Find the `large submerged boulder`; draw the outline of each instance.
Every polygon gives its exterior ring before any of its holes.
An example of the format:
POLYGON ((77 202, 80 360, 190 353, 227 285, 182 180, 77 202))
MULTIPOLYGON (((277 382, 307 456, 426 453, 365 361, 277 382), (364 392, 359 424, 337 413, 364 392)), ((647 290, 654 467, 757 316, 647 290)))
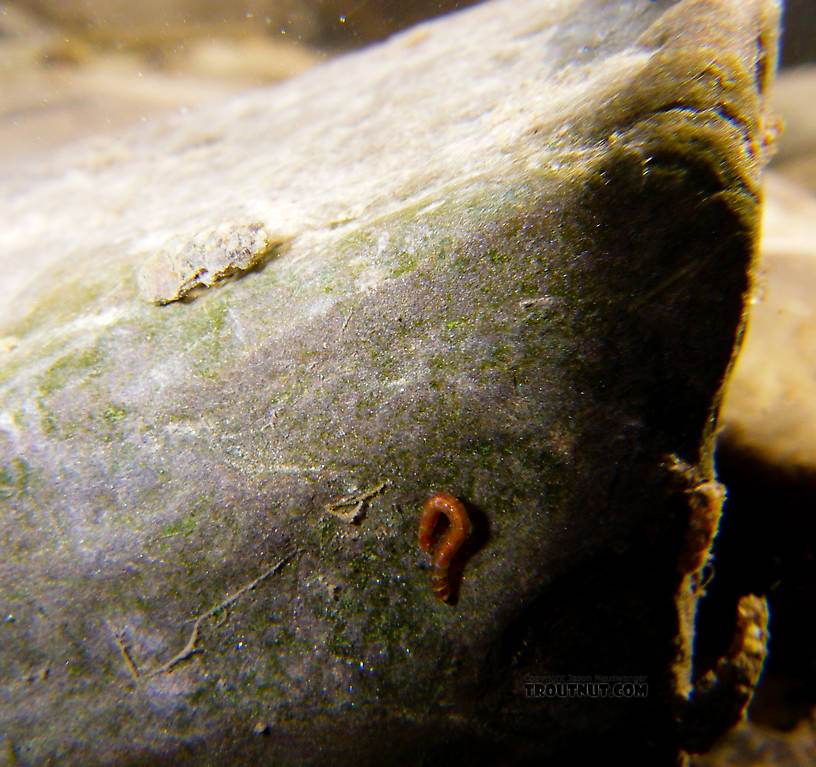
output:
POLYGON ((119 139, 88 142, 30 160, 0 182, 0 337, 0 732, 11 764, 497 764, 622 753, 633 763, 669 764, 706 745, 740 716, 761 668, 768 617, 763 601, 747 596, 739 605, 733 644, 713 669, 691 669, 695 616, 723 498, 712 461, 719 400, 744 324, 760 208, 760 176, 772 130, 764 100, 775 65, 777 5, 771 0, 494 1, 408 31, 384 44, 328 63, 286 83, 139 128, 119 139), (420 507, 436 491, 463 501, 473 530, 451 565, 452 602, 433 598, 429 557, 416 545, 420 507))

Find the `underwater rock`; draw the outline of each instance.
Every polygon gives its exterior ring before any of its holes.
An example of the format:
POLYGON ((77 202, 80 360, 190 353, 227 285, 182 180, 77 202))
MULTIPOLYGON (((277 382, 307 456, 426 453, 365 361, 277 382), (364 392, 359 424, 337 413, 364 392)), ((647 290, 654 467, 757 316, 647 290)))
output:
MULTIPOLYGON (((816 106, 810 97, 816 87, 816 62, 783 71, 776 80, 771 94, 770 105, 773 111, 782 116, 784 128, 773 157, 772 170, 777 178, 781 176, 798 185, 802 191, 808 190, 812 197, 816 192, 816 106)), ((795 203, 795 197, 800 196, 793 187, 782 198, 786 204, 795 203)), ((791 213, 799 210, 795 207, 791 213)), ((772 218, 779 218, 780 213, 772 218)))
POLYGON ((735 449, 752 455, 766 465, 794 475, 816 477, 816 447, 813 436, 816 425, 816 314, 812 298, 816 289, 816 198, 810 191, 781 175, 769 171, 763 228, 761 270, 748 333, 723 409, 724 437, 735 449))
POLYGON ((485 764, 574 759, 623 749, 632 763, 670 764, 705 745, 742 714, 764 659, 768 610, 749 594, 738 605, 733 645, 713 669, 691 669, 694 617, 724 496, 711 460, 718 404, 744 321, 759 219, 761 174, 772 129, 764 98, 775 67, 778 6, 769 0, 567 1, 499 0, 418 27, 376 47, 328 63, 290 81, 138 128, 117 140, 88 142, 33 159, 1 181, 0 308, 0 727, 10 763, 109 764, 485 764), (431 590, 430 561, 417 542, 421 504, 435 492, 463 501, 468 520, 431 530, 437 600, 431 590), (165 290, 139 295, 139 275, 165 290), (183 289, 197 279, 195 301, 183 289))

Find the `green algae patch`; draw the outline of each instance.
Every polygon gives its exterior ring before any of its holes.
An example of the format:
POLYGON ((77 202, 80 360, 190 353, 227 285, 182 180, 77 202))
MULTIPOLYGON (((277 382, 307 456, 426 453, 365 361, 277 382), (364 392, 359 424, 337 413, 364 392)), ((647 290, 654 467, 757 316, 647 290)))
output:
POLYGON ((12 498, 16 496, 24 496, 28 492, 29 482, 31 475, 31 468, 26 460, 19 458, 14 458, 8 465, 0 467, 0 500, 4 500, 12 498))
POLYGON ((104 357, 103 352, 98 348, 89 348, 66 354, 55 361, 38 380, 38 389, 42 395, 46 396, 63 389, 70 383, 77 382, 85 382, 89 379, 100 376, 104 357))
POLYGON ((109 405, 102 413, 103 420, 110 425, 114 425, 126 417, 127 413, 126 409, 124 407, 115 405, 109 405))
POLYGON ((156 539, 157 541, 177 535, 189 535, 197 528, 196 515, 196 511, 191 511, 186 517, 182 517, 164 526, 159 532, 156 539))

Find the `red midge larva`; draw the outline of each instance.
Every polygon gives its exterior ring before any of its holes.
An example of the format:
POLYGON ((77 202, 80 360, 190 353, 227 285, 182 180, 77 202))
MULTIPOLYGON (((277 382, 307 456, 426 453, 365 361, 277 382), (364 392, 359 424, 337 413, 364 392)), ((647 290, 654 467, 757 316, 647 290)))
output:
POLYGON ((419 543, 423 550, 432 555, 432 564, 431 583, 434 594, 441 600, 447 602, 451 597, 451 586, 449 581, 448 572, 452 560, 471 530, 471 524, 464 505, 455 497, 447 493, 437 493, 428 499, 424 504, 419 526, 419 543), (448 518, 448 527, 435 547, 432 547, 433 534, 441 514, 448 518))

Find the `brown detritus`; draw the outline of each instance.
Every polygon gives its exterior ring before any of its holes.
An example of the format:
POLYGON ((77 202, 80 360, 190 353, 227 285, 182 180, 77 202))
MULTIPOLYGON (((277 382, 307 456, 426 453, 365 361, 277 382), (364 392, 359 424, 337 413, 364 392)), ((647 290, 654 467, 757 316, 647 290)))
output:
POLYGON ((669 464, 669 470, 680 474, 687 486, 685 490, 689 511, 688 522, 684 542, 678 555, 677 568, 682 575, 690 575, 700 572, 709 560, 714 540, 718 532, 723 505, 727 495, 725 486, 713 479, 704 479, 699 469, 686 463, 673 455, 669 464))
POLYGON ((366 507, 369 501, 383 490, 389 484, 389 480, 384 480, 376 485, 324 505, 324 510, 350 524, 359 524, 364 517, 366 507))
POLYGON ((690 697, 685 703, 682 721, 684 737, 683 748, 690 753, 699 753, 707 750, 722 733, 742 720, 758 683, 767 654, 769 611, 767 599, 754 595, 747 595, 740 598, 737 607, 737 616, 735 632, 729 649, 714 667, 696 681, 690 697))
POLYGON ((706 564, 710 556, 714 540, 718 532, 722 509, 726 494, 726 487, 715 480, 709 480, 698 484, 686 491, 690 513, 685 541, 678 558, 678 568, 681 573, 688 574, 699 572, 706 564))
POLYGON ((677 682, 677 714, 681 746, 686 753, 699 753, 707 750, 722 733, 742 719, 758 682, 767 652, 769 609, 764 597, 749 595, 740 598, 737 608, 737 619, 733 639, 727 651, 712 668, 703 673, 696 669, 693 682, 691 670, 696 631, 697 606, 706 584, 703 573, 710 560, 714 540, 718 532, 726 490, 723 485, 703 472, 699 466, 691 465, 672 455, 667 462, 667 468, 681 480, 688 510, 685 534, 677 559, 677 571, 680 577, 676 599, 679 622, 678 653, 675 671, 677 682))

